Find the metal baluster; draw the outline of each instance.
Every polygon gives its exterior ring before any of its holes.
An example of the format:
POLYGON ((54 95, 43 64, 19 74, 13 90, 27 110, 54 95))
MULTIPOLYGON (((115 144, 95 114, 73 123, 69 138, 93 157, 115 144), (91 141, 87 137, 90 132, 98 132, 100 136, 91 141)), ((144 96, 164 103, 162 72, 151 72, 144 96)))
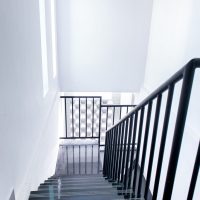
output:
POLYGON ((130 155, 130 150, 131 138, 133 131, 132 126, 133 128, 133 120, 134 118, 133 113, 130 117, 129 131, 128 136, 128 142, 127 155, 125 167, 125 171, 124 182, 123 180, 124 184, 124 189, 126 189, 127 185, 127 180, 128 176, 127 178, 128 172, 128 167, 130 155))
POLYGON ((108 108, 107 106, 106 115, 106 131, 107 129, 108 117, 108 108))
POLYGON ((121 123, 117 126, 119 126, 118 129, 118 138, 117 145, 118 143, 117 147, 116 156, 117 160, 115 174, 115 180, 119 181, 117 180, 119 180, 118 173, 121 162, 120 164, 120 149, 121 145, 122 131, 121 132, 122 123, 121 123))
POLYGON ((72 137, 74 137, 74 116, 73 103, 74 105, 73 100, 73 96, 72 98, 72 137))
POLYGON ((140 115, 139 130, 138 134, 137 149, 136 155, 135 166, 134 174, 133 185, 133 195, 131 196, 135 197, 136 195, 136 184, 138 171, 137 167, 138 169, 138 164, 139 160, 140 150, 141 141, 143 126, 144 114, 145 108, 143 107, 142 106, 140 115))
POLYGON ((81 137, 80 128, 81 123, 80 118, 81 113, 80 110, 80 98, 78 98, 79 100, 79 139, 81 137))
POLYGON ((88 111, 87 106, 87 97, 86 100, 86 139, 87 137, 87 109, 88 111))
POLYGON ((118 178, 117 176, 118 184, 120 182, 121 178, 121 169, 122 165, 123 151, 123 145, 125 130, 125 121, 122 121, 121 124, 121 136, 122 134, 121 138, 120 143, 119 161, 118 174, 118 178))
POLYGON ((200 162, 200 141, 198 147, 198 148, 195 161, 193 171, 191 180, 188 194, 187 199, 188 200, 189 200, 193 199, 194 189, 195 191, 196 182, 198 177, 200 162))
POLYGON ((116 128, 116 132, 115 133, 116 137, 115 144, 115 148, 114 161, 113 176, 113 180, 116 180, 116 176, 117 170, 116 171, 117 161, 117 155, 119 140, 119 125, 117 125, 116 128))
POLYGON ((159 184, 161 171, 163 159, 164 154, 164 150, 166 141, 167 134, 171 109, 172 102, 174 90, 174 84, 173 84, 168 87, 168 94, 166 106, 165 111, 164 121, 163 123, 162 134, 160 146, 158 160, 157 164, 156 173, 154 184, 153 196, 152 199, 155 200, 157 199, 158 188, 159 184))
POLYGON ((105 149, 107 153, 106 154, 105 166, 106 176, 108 177, 110 162, 110 151, 111 153, 110 148, 110 138, 111 132, 110 131, 106 133, 107 139, 107 145, 104 147, 107 149, 105 149))
POLYGON ((111 176, 112 172, 113 160, 113 155, 114 141, 114 127, 111 131, 111 146, 110 144, 111 148, 110 151, 111 149, 110 155, 111 161, 109 169, 109 178, 112 178, 112 174, 111 176))
POLYGON ((194 74, 194 66, 189 65, 184 71, 183 76, 183 81, 182 86, 180 99, 178 109, 176 123, 174 133, 170 157, 166 180, 164 190, 163 200, 167 200, 171 198, 172 191, 174 183, 175 175, 177 167, 178 161, 184 130, 187 113, 190 97, 193 80, 194 74))
POLYGON ((104 176, 107 175, 106 168, 106 166, 108 162, 107 156, 108 152, 108 132, 106 133, 105 142, 104 154, 103 169, 103 174, 104 176))
POLYGON ((129 122, 129 118, 127 118, 125 122, 125 134, 123 146, 123 157, 121 171, 121 178, 120 182, 123 182, 124 178, 124 168, 126 157, 126 152, 127 138, 128 130, 129 122))
POLYGON ((122 109, 121 105, 120 107, 120 111, 119 120, 121 119, 122 109))
POLYGON ((92 109, 92 137, 95 137, 93 136, 94 132, 93 134, 94 124, 94 98, 92 98, 92 106, 93 104, 92 109))
POLYGON ((146 154, 147 145, 149 132, 151 117, 152 105, 152 101, 150 100, 148 104, 148 109, 147 114, 146 125, 144 137, 143 147, 142 156, 141 165, 139 179, 138 187, 137 196, 140 197, 141 197, 142 181, 144 169, 146 154))
POLYGON ((127 108, 126 115, 128 112, 128 107, 129 109, 128 105, 127 108))
POLYGON ((65 123, 66 135, 66 139, 67 137, 67 110, 66 106, 67 108, 66 102, 66 98, 64 98, 65 110, 65 123))
POLYGON ((116 125, 113 129, 113 148, 112 153, 113 151, 112 155, 112 159, 111 168, 112 168, 111 175, 112 180, 114 180, 114 175, 115 161, 115 156, 116 148, 117 134, 117 127, 116 125))
POLYGON ((133 168, 133 166, 134 162, 133 164, 135 152, 135 142, 137 130, 137 126, 138 120, 137 122, 138 118, 138 112, 136 112, 135 115, 134 123, 134 127, 132 141, 132 147, 131 151, 130 166, 129 173, 128 178, 129 176, 128 183, 128 189, 130 189, 131 185, 132 176, 133 170, 132 172, 133 168))
POLYGON ((102 103, 102 99, 100 96, 99 103, 99 139, 98 144, 100 147, 101 143, 100 144, 101 141, 101 120, 102 122, 101 115, 101 107, 102 103))
POLYGON ((113 124, 114 126, 115 118, 115 107, 113 107, 113 124))
POLYGON ((162 98, 162 94, 159 94, 157 98, 157 102, 155 114, 154 123, 152 138, 150 152, 148 168, 147 173, 146 184, 145 189, 145 193, 144 198, 147 199, 149 189, 151 174, 153 162, 155 147, 157 135, 158 123, 159 123, 160 111, 162 98))

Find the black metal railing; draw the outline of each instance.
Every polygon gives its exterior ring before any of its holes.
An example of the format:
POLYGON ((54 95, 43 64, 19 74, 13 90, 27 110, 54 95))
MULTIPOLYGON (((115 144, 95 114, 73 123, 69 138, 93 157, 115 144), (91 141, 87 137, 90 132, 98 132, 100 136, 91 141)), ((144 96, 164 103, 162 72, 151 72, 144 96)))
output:
POLYGON ((123 104, 123 105, 120 104, 116 105, 102 104, 101 107, 101 123, 100 140, 100 144, 101 146, 105 146, 105 139, 106 131, 110 128, 123 117, 131 111, 135 106, 136 105, 127 105, 123 104))
POLYGON ((101 119, 101 105, 102 97, 100 96, 62 96, 60 97, 64 99, 65 127, 65 137, 61 137, 61 139, 71 139, 90 138, 99 138, 100 133, 101 119))
MULTIPOLYGON (((129 197, 141 198, 154 200, 158 198, 158 193, 164 156, 166 143, 169 133, 168 134, 169 121, 172 116, 171 110, 173 101, 177 101, 174 98, 174 89, 182 80, 181 93, 178 99, 178 109, 176 113, 175 127, 173 129, 173 136, 171 148, 168 146, 168 152, 170 150, 170 154, 168 163, 167 174, 164 185, 163 200, 167 200, 171 199, 180 152, 188 108, 192 88, 195 69, 200 67, 200 59, 193 59, 186 65, 176 73, 156 90, 137 106, 125 117, 107 131, 105 145, 103 173, 110 181, 115 182, 121 190, 121 193, 129 197), (160 119, 161 107, 164 95, 167 95, 167 99, 164 105, 164 115, 163 120, 160 119), (158 142, 158 156, 156 161, 154 154, 156 143, 158 142), (152 176, 153 163, 155 166, 155 176, 152 176), (154 183, 152 190, 150 192, 150 182, 154 183), (161 140, 157 141, 158 131, 161 137, 161 140), (159 125, 161 130, 157 129, 159 125), (147 152, 147 148, 149 148, 148 154, 147 152), (155 108, 153 113, 154 104, 155 108)), ((196 183, 200 164, 200 145, 198 141, 198 150, 197 152, 191 179, 188 195, 186 198, 189 200, 193 198, 196 183)))
POLYGON ((99 139, 99 145, 104 146, 105 144, 105 134, 108 128, 118 121, 129 112, 133 109, 134 105, 114 105, 102 104, 102 96, 61 96, 62 99, 64 99, 63 103, 64 107, 65 123, 65 136, 60 139, 99 139))

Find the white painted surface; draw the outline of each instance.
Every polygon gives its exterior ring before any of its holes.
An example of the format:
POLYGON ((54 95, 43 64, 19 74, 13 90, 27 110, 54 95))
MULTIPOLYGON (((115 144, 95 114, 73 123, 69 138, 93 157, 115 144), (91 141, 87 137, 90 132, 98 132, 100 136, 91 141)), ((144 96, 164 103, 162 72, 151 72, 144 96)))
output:
MULTIPOLYGON (((185 65, 189 60, 196 57, 200 57, 200 27, 199 29, 200 14, 198 11, 200 4, 199 0, 179 0, 175 1, 171 0, 167 1, 161 0, 154 0, 150 34, 149 45, 144 85, 141 91, 141 96, 142 98, 156 88, 165 81, 179 69, 185 65)), ((182 199, 186 199, 191 176, 191 172, 193 167, 194 159, 199 139, 199 132, 200 128, 199 119, 200 107, 199 103, 200 99, 199 91, 200 75, 199 71, 197 70, 190 106, 184 135, 179 164, 172 197, 173 200, 182 199)), ((171 144, 174 122, 175 124, 178 95, 180 91, 180 85, 176 89, 174 97, 175 101, 173 106, 169 129, 168 133, 169 137, 165 146, 166 149, 159 188, 158 199, 162 199, 162 195, 167 168, 168 164, 167 163, 170 153, 169 149, 171 144)), ((196 192, 194 198, 195 200, 199 199, 200 193, 199 189, 200 179, 198 179, 196 192)), ((161 130, 162 126, 160 125, 157 141, 161 140, 160 139, 161 130)), ((155 164, 154 162, 152 178, 154 177, 155 171, 155 164)), ((156 148, 155 159, 158 154, 158 145, 156 148)), ((153 187, 154 180, 151 183, 151 190, 153 187)), ((148 169, 146 165, 144 169, 148 169)))
POLYGON ((0 3, 0 25, 1 29, 0 34, 0 89, 1 93, 0 104, 0 193, 0 199, 4 200, 9 199, 12 189, 14 188, 17 200, 24 200, 28 199, 30 190, 35 190, 42 181, 54 173, 57 153, 57 146, 58 142, 57 138, 58 108, 58 99, 56 93, 57 89, 57 80, 53 78, 51 55, 51 37, 49 17, 49 2, 46 2, 47 30, 47 47, 49 74, 49 90, 45 98, 43 98, 42 65, 40 37, 39 1, 31 0, 21 0, 17 1, 9 0, 2 0, 0 3))
POLYGON ((144 78, 144 71, 146 59, 148 41, 151 15, 152 0, 101 0, 57 0, 57 20, 58 42, 58 60, 61 90, 69 92, 75 91, 80 92, 134 92, 139 90, 144 78))

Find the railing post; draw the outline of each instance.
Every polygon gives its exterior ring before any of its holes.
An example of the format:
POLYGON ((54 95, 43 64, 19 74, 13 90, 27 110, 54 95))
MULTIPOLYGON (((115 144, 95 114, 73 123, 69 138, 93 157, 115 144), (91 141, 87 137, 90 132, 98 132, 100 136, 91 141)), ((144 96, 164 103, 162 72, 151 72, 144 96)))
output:
POLYGON ((153 162, 155 147, 157 135, 158 126, 160 114, 161 103, 162 99, 162 94, 159 94, 157 98, 157 102, 156 106, 154 122, 152 137, 151 144, 149 160, 148 168, 147 173, 146 184, 145 189, 145 193, 144 198, 147 199, 147 197, 149 189, 151 174, 153 162))
POLYGON ((119 125, 116 126, 115 139, 115 143, 114 141, 115 145, 114 154, 113 156, 114 160, 113 172, 113 176, 112 176, 114 181, 115 179, 116 181, 116 172, 117 158, 117 154, 118 144, 119 130, 119 125))
POLYGON ((145 131, 144 136, 143 146, 142 155, 141 166, 139 176, 139 180, 138 187, 137 196, 140 197, 142 196, 141 191, 142 187, 142 183, 144 168, 146 157, 147 142, 148 142, 149 131, 151 118, 152 106, 152 101, 150 100, 148 104, 147 116, 146 123, 145 131))
POLYGON ((123 123, 120 123, 118 129, 118 140, 117 153, 116 158, 117 156, 117 160, 115 174, 115 178, 118 182, 118 177, 119 179, 118 174, 119 167, 121 163, 120 162, 120 147, 121 143, 122 131, 121 132, 122 128, 121 130, 122 124, 123 123))
POLYGON ((200 141, 199 143, 196 156, 195 162, 194 166, 191 180, 188 194, 187 199, 188 200, 194 199, 193 198, 193 196, 195 188, 196 182, 198 177, 200 162, 200 141))
POLYGON ((126 189, 127 185, 127 180, 128 176, 127 178, 128 172, 128 167, 130 154, 130 150, 131 138, 133 131, 132 126, 133 128, 133 121, 135 116, 133 116, 133 113, 130 118, 129 128, 128 139, 127 155, 126 158, 127 156, 126 160, 125 169, 124 182, 123 180, 124 184, 124 189, 126 189))
POLYGON ((143 106, 141 109, 140 116, 139 129, 138 136, 137 145, 137 149, 135 163, 134 177, 133 182, 133 195, 131 196, 135 197, 136 195, 136 186, 138 170, 137 171, 138 166, 140 151, 141 140, 142 136, 143 125, 144 117, 144 113, 145 109, 143 106))
POLYGON ((106 175, 106 163, 108 162, 107 159, 107 152, 108 154, 107 150, 108 144, 107 145, 108 139, 108 135, 106 134, 105 142, 104 155, 103 168, 103 175, 106 175))
POLYGON ((109 134, 111 134, 110 147, 110 159, 109 174, 109 178, 113 178, 111 176, 113 164, 113 153, 114 149, 113 151, 114 145, 114 129, 111 129, 111 133, 109 134))
POLYGON ((188 108, 191 92, 194 74, 194 70, 193 66, 189 65, 185 68, 185 69, 183 73, 183 81, 182 86, 181 93, 178 110, 175 126, 174 134, 171 151, 168 168, 166 180, 164 190, 163 200, 167 200, 171 199, 172 191, 174 183, 175 177, 180 151, 185 124, 188 108))
POLYGON ((101 119, 102 121, 101 116, 101 112, 102 106, 101 108, 102 104, 102 97, 101 96, 99 102, 100 100, 99 104, 99 136, 98 143, 100 147, 101 143, 100 144, 101 140, 101 119))
POLYGON ((117 173, 118 174, 117 177, 118 184, 120 182, 121 178, 121 168, 122 164, 121 161, 122 163, 123 148, 123 143, 125 130, 124 129, 125 125, 124 127, 125 121, 123 121, 122 120, 120 129, 121 131, 121 138, 120 142, 119 157, 119 163, 117 173))
POLYGON ((126 148, 127 142, 128 128, 129 118, 127 118, 125 122, 125 135, 123 145, 123 157, 121 171, 121 178, 120 182, 123 182, 124 178, 124 169, 126 157, 126 148))
POLYGON ((72 135, 74 138, 74 107, 73 109, 74 105, 74 101, 73 103, 74 98, 72 96, 71 100, 72 98, 72 135))
POLYGON ((86 111, 85 113, 86 115, 86 121, 85 119, 86 123, 86 129, 85 127, 86 133, 86 138, 87 136, 87 96, 85 100, 86 100, 86 109, 85 107, 86 111))
POLYGON ((171 84, 168 88, 168 94, 166 106, 165 111, 164 121, 163 124, 161 140, 159 151, 158 161, 157 164, 155 180, 154 184, 153 195, 152 200, 156 200, 157 198, 158 189, 160 178, 161 171, 163 158, 164 154, 164 152, 166 140, 168 128, 170 115, 171 111, 171 107, 173 98, 174 88, 174 84, 171 84))
POLYGON ((81 132, 80 128, 81 122, 80 117, 81 113, 80 108, 80 102, 81 98, 78 98, 79 102, 79 139, 81 136, 81 132))
POLYGON ((138 110, 135 114, 134 123, 134 127, 132 141, 131 157, 130 158, 130 167, 128 177, 129 177, 128 182, 128 189, 130 189, 131 185, 132 177, 133 163, 134 165, 133 161, 134 163, 135 146, 135 142, 137 130, 138 118, 138 110))
POLYGON ((68 129, 67 124, 67 111, 66 98, 64 98, 64 103, 65 107, 64 105, 65 111, 65 125, 66 135, 66 139, 67 137, 67 127, 68 129))

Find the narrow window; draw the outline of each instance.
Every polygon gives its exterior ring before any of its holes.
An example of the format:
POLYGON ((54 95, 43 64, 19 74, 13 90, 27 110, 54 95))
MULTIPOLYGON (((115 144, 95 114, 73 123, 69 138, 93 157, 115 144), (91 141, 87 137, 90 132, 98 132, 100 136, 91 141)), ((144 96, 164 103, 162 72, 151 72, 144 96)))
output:
POLYGON ((55 0, 51 0, 51 26, 52 42, 52 56, 53 72, 53 78, 55 78, 57 74, 57 58, 56 43, 56 25, 55 16, 56 18, 55 13, 55 0))
POLYGON ((45 7, 45 0, 39 0, 39 8, 40 20, 40 24, 41 42, 41 50, 42 62, 42 66, 43 84, 43 96, 45 97, 47 93, 49 88, 48 83, 48 71, 47 54, 47 48, 46 31, 46 24, 45 7))

